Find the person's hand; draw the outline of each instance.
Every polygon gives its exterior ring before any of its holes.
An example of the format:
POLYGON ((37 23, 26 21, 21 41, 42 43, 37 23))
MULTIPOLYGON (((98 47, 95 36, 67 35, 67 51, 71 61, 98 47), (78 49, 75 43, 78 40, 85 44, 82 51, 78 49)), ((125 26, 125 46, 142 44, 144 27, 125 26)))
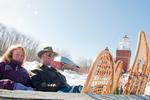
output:
POLYGON ((80 72, 80 68, 75 67, 71 69, 74 71, 79 72, 80 72))
POLYGON ((64 64, 63 67, 63 69, 73 69, 75 66, 68 64, 64 64))

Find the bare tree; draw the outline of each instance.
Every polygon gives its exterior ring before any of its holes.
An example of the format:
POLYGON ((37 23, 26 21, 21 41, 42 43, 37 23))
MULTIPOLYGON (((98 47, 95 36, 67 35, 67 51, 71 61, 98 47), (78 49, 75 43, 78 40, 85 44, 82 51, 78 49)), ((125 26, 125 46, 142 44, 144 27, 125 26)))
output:
POLYGON ((18 44, 22 44, 25 48, 27 53, 27 60, 32 61, 32 60, 36 60, 37 59, 36 52, 37 54, 37 50, 39 46, 39 42, 35 41, 31 38, 23 34, 21 34, 14 29, 10 28, 8 28, 2 24, 0 24, 0 55, 2 55, 7 49, 10 45, 20 43, 18 44))

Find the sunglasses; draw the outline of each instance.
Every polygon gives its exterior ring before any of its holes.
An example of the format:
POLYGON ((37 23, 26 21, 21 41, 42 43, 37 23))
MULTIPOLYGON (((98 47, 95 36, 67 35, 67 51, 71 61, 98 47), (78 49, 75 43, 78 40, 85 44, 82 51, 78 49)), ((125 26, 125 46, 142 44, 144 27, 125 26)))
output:
POLYGON ((51 53, 47 56, 50 57, 54 57, 54 53, 51 53))

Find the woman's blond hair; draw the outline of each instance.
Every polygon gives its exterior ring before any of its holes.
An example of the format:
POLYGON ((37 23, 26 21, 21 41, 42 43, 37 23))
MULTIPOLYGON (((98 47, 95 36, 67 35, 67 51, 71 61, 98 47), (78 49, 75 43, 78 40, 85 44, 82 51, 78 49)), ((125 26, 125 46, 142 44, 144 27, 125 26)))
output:
POLYGON ((20 44, 13 44, 15 45, 11 45, 3 55, 1 59, 1 61, 5 62, 6 63, 10 63, 12 59, 12 57, 13 51, 19 48, 21 48, 24 54, 24 59, 22 63, 20 64, 22 65, 24 63, 26 56, 25 50, 23 46, 20 44))

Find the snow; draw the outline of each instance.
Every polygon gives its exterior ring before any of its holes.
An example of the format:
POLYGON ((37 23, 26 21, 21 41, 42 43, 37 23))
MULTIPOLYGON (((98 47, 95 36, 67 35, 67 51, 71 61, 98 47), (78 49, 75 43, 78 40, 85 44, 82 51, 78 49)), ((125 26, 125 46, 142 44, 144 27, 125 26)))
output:
POLYGON ((150 95, 150 81, 147 85, 147 87, 145 89, 145 93, 143 94, 148 95, 150 95))
POLYGON ((86 81, 86 76, 85 75, 81 75, 73 71, 67 70, 63 70, 65 71, 58 71, 61 73, 66 76, 67 82, 69 85, 84 85, 85 79, 86 81))
MULTIPOLYGON (((67 70, 63 70, 65 71, 58 70, 59 72, 63 74, 66 78, 67 79, 67 83, 70 85, 84 85, 84 83, 86 79, 87 76, 85 75, 81 75, 75 72, 76 71, 67 70)), ((40 66, 40 63, 35 61, 31 62, 25 62, 24 66, 27 70, 31 70, 35 69, 40 66)), ((150 81, 147 85, 147 87, 145 89, 145 95, 150 95, 150 81)), ((128 76, 126 75, 123 76, 126 77, 128 76)), ((126 80, 127 78, 124 79, 126 80)))

